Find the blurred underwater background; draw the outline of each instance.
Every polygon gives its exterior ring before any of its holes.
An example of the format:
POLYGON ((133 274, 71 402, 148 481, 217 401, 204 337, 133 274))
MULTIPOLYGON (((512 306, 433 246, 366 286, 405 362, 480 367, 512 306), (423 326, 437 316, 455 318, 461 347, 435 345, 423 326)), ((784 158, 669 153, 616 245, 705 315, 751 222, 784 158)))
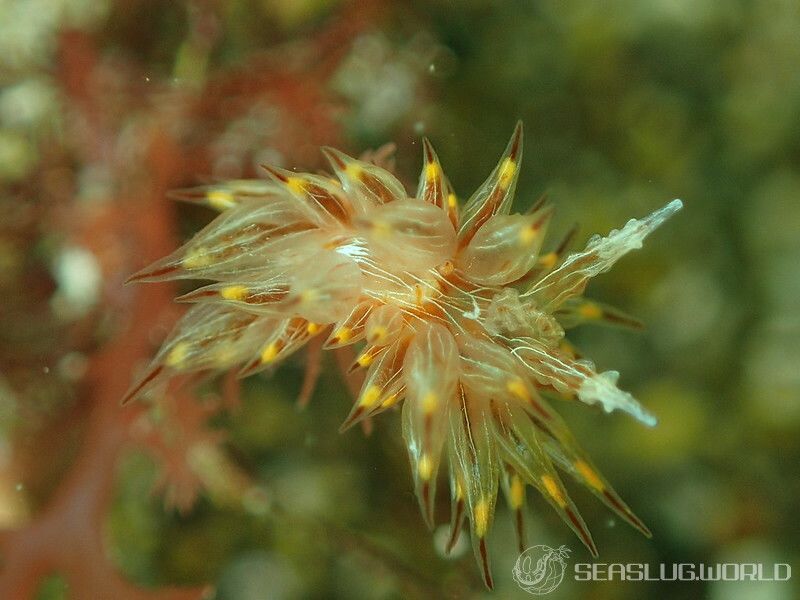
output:
MULTIPOLYGON (((133 375, 150 357, 180 311, 171 285, 123 286, 128 275, 175 248, 212 219, 211 210, 167 199, 167 192, 216 180, 259 176, 263 162, 312 172, 326 167, 319 146, 331 145, 355 156, 393 142, 398 177, 413 190, 422 164, 422 136, 430 138, 459 197, 466 198, 492 170, 518 118, 525 123, 525 146, 515 208, 522 212, 545 192, 556 207, 551 242, 579 222, 578 246, 678 197, 685 208, 615 268, 590 284, 590 295, 634 314, 647 325, 643 332, 587 327, 570 331, 570 340, 603 368, 621 371, 621 384, 660 418, 652 430, 627 417, 564 403, 556 406, 609 480, 654 533, 649 540, 619 521, 586 491, 570 486, 605 563, 772 563, 800 564, 800 98, 800 3, 790 0, 515 1, 159 0, 0 0, 0 597, 47 600, 67 598, 213 598, 238 600, 312 598, 527 598, 510 575, 518 555, 510 513, 501 505, 489 540, 496 590, 485 590, 466 539, 445 557, 449 500, 442 492, 432 537, 419 514, 397 416, 378 417, 369 436, 358 428, 338 434, 352 401, 333 358, 325 355, 321 380, 307 408, 295 406, 305 373, 302 353, 271 376, 210 382, 189 398, 119 406, 133 375)), ((683 598, 785 600, 800 597, 798 581, 576 582, 568 576, 549 598, 683 598)), ((572 548, 568 563, 593 560, 540 497, 530 497, 529 543, 572 548)))

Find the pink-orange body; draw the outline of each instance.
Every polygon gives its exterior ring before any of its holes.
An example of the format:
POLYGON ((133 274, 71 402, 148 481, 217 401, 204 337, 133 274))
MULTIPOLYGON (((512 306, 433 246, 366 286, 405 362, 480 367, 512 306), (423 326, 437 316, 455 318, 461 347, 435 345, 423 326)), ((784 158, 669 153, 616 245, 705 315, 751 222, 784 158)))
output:
POLYGON ((424 141, 424 166, 413 198, 387 169, 326 149, 337 179, 268 168, 271 180, 229 182, 184 193, 221 211, 220 215, 181 249, 132 277, 137 282, 180 278, 205 279, 214 282, 179 298, 195 304, 168 338, 149 367, 128 395, 129 399, 153 389, 173 374, 238 369, 243 376, 275 365, 316 337, 325 336, 325 349, 356 345, 359 351, 351 370, 364 369, 365 379, 345 427, 402 404, 403 433, 423 517, 432 525, 437 475, 444 464, 449 474, 452 503, 452 548, 466 515, 471 526, 473 546, 488 587, 492 585, 485 539, 493 519, 498 487, 502 486, 517 523, 520 548, 524 547, 522 518, 526 486, 537 488, 594 555, 596 551, 590 534, 561 481, 556 467, 581 482, 628 523, 650 534, 600 474, 545 398, 551 396, 622 410, 650 426, 656 421, 633 397, 616 387, 616 372, 598 373, 590 361, 578 358, 564 339, 564 328, 585 322, 638 323, 615 309, 581 298, 588 279, 607 270, 682 205, 679 200, 602 238, 596 235, 582 252, 566 255, 566 243, 547 253, 540 252, 552 209, 542 200, 525 214, 510 214, 522 153, 522 127, 518 125, 500 162, 482 186, 461 207, 429 142, 424 141))

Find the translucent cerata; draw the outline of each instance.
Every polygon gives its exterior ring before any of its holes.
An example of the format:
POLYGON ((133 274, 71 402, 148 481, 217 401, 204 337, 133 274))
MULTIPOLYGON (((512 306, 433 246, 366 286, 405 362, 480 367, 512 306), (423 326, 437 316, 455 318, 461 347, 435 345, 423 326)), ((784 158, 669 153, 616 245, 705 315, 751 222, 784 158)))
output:
POLYGON ((520 548, 525 548, 523 519, 527 487, 535 487, 594 555, 595 543, 560 478, 564 473, 586 487, 620 517, 648 536, 649 532, 599 472, 551 405, 549 400, 581 402, 627 413, 648 426, 656 419, 628 393, 618 388, 616 371, 599 372, 565 340, 565 329, 588 322, 638 327, 638 321, 613 308, 582 296, 589 279, 608 270, 683 205, 679 199, 604 236, 594 235, 583 250, 569 254, 570 237, 543 251, 552 206, 544 198, 523 214, 510 214, 522 155, 522 125, 518 124, 502 157, 487 179, 462 205, 427 139, 423 141, 424 161, 417 188, 412 196, 388 169, 324 148, 334 175, 300 173, 265 166, 269 179, 232 181, 180 192, 179 196, 209 205, 221 213, 179 250, 131 276, 131 281, 158 281, 183 278, 211 282, 178 298, 192 305, 124 399, 157 393, 173 375, 237 370, 243 376, 273 367, 314 339, 326 349, 355 350, 351 372, 362 371, 363 384, 343 429, 388 410, 399 408, 416 493, 424 520, 432 527, 439 470, 447 472, 452 503, 449 548, 456 542, 465 517, 469 522, 473 549, 487 586, 492 587, 486 537, 492 524, 498 490, 501 486, 515 520, 520 548))

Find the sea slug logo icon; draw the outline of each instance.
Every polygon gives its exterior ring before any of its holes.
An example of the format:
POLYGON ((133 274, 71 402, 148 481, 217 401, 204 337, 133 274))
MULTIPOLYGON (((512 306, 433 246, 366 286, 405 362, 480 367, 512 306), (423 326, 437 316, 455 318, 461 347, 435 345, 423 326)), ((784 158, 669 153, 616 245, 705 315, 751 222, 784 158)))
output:
POLYGON ((565 560, 568 556, 570 551, 567 547, 562 545, 557 549, 544 545, 537 545, 527 549, 519 556, 512 571, 513 578, 523 590, 535 595, 544 595, 556 589, 563 579, 566 568, 565 560))

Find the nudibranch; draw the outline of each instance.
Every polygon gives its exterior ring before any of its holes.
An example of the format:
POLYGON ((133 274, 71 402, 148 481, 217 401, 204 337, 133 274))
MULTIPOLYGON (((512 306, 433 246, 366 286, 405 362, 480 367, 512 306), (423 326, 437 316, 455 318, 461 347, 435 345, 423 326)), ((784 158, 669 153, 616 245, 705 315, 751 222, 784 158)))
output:
POLYGON ((525 547, 523 518, 527 486, 537 490, 595 556, 595 543, 558 474, 565 473, 585 486, 619 516, 647 536, 651 534, 599 472, 550 403, 551 399, 571 400, 627 413, 648 426, 656 419, 628 393, 618 388, 616 371, 599 372, 565 340, 565 329, 586 322, 637 326, 638 321, 611 307, 582 296, 589 279, 608 270, 683 205, 679 199, 604 236, 593 236, 583 251, 568 253, 569 237, 548 251, 541 250, 553 207, 543 198, 523 214, 510 214, 522 155, 523 127, 518 124, 500 161, 482 185, 461 206, 430 143, 423 139, 424 165, 413 197, 389 170, 331 149, 323 149, 335 176, 301 173, 265 166, 269 179, 231 181, 186 191, 179 195, 207 204, 221 213, 181 248, 131 277, 131 282, 192 279, 212 282, 177 299, 193 303, 126 397, 126 401, 152 390, 175 375, 236 370, 242 377, 273 367, 314 339, 326 349, 354 348, 351 371, 363 373, 363 383, 343 429, 398 406, 421 513, 430 527, 434 522, 434 499, 441 466, 448 473, 452 507, 449 549, 455 544, 465 518, 469 521, 473 548, 487 586, 492 587, 486 538, 493 521, 498 488, 502 488, 515 519, 520 549, 525 547))

